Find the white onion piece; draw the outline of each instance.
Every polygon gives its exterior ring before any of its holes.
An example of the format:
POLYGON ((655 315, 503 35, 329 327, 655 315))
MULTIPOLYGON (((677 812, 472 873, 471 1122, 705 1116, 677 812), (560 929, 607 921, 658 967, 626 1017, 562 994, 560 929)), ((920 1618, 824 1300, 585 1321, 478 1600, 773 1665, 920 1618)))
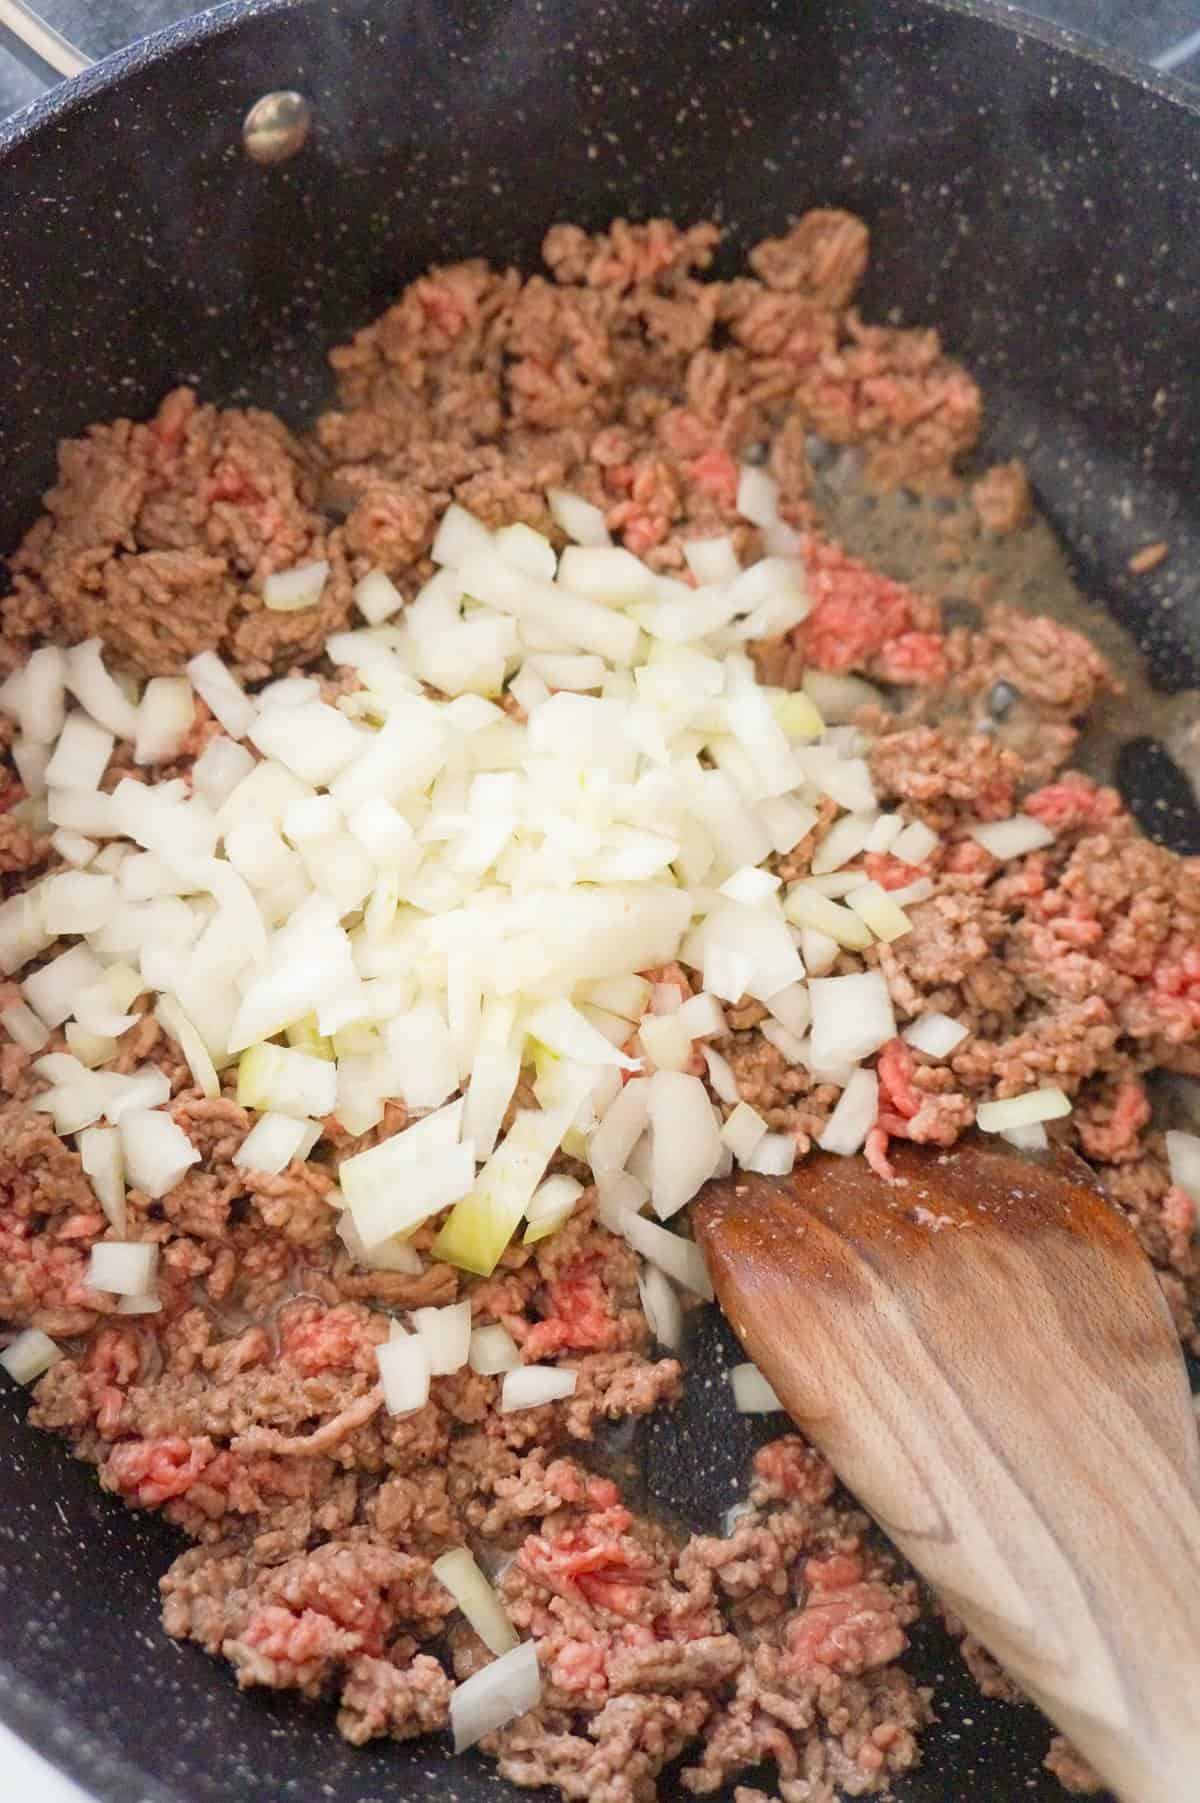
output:
POLYGON ((902 862, 914 866, 924 863, 940 843, 939 836, 921 821, 914 821, 905 825, 890 847, 891 854, 902 862))
POLYGON ((44 893, 45 919, 47 930, 57 935, 90 934, 102 929, 112 916, 117 900, 115 879, 110 875, 74 870, 53 875, 46 882, 44 893))
POLYGON ((127 1108, 121 1112, 119 1123, 124 1164, 129 1183, 153 1199, 159 1199, 173 1189, 188 1169, 200 1161, 200 1154, 181 1129, 168 1114, 147 1108, 139 1109, 127 1108))
POLYGON ((860 1150, 875 1122, 879 1103, 879 1084, 877 1074, 872 1070, 859 1068, 852 1073, 818 1141, 821 1149, 845 1156, 852 1155, 860 1150))
POLYGON ((812 1011, 812 1050, 814 1062, 822 1068, 844 1063, 855 1063, 876 1051, 890 1039, 896 1037, 896 1024, 886 981, 880 972, 874 970, 841 977, 815 979, 808 982, 812 1011))
POLYGON ((709 1301, 713 1300, 713 1289, 703 1255, 697 1245, 640 1215, 630 1213, 622 1220, 622 1233, 632 1247, 644 1258, 661 1269, 680 1286, 709 1301))
POLYGON ((984 1132, 1000 1132, 1007 1129, 1064 1117, 1072 1111, 1072 1104, 1060 1087, 1045 1086, 1011 1098, 980 1104, 976 1114, 976 1123, 984 1132))
POLYGON ((757 867, 742 867, 720 885, 720 893, 731 900, 749 906, 757 906, 770 901, 780 886, 780 879, 772 873, 757 867))
POLYGON ((611 545, 612 541, 602 510, 575 493, 561 489, 549 489, 547 493, 547 502, 553 519, 567 537, 581 546, 602 547, 611 545))
POLYGON ((561 1173, 547 1178, 534 1193, 526 1211, 527 1228, 524 1237, 525 1243, 534 1243, 555 1231, 572 1215, 584 1188, 574 1177, 561 1173))
POLYGON ((470 1337, 468 1362, 472 1370, 482 1376, 496 1376, 515 1369, 520 1365, 520 1352, 509 1331, 502 1324, 496 1323, 475 1328, 470 1337))
POLYGON ((349 1210, 344 1208, 338 1215, 335 1230, 353 1261, 368 1270, 393 1271, 415 1276, 420 1275, 424 1267, 420 1255, 415 1248, 397 1237, 385 1240, 369 1250, 363 1245, 349 1210))
POLYGON ((751 523, 765 528, 778 521, 778 484, 765 469, 748 464, 741 467, 735 502, 736 511, 751 523))
POLYGON ((702 992, 682 1002, 677 1018, 691 1040, 723 1035, 728 1030, 724 1012, 715 996, 702 992))
POLYGON ((501 1413, 508 1413, 565 1399, 575 1393, 579 1372, 558 1367, 534 1364, 516 1368, 507 1372, 504 1377, 499 1404, 501 1413))
POLYGON ((869 853, 887 853, 891 850, 903 827, 902 818, 896 813, 882 813, 877 818, 866 842, 864 849, 869 853))
POLYGON ((97 789, 111 756, 115 741, 113 733, 98 725, 85 714, 73 712, 67 719, 44 774, 47 787, 90 790, 97 789))
POLYGON ((258 1044, 245 1051, 239 1060, 237 1097, 241 1106, 303 1118, 325 1116, 332 1112, 336 1101, 336 1071, 328 1061, 272 1044, 258 1044))
POLYGON ((549 581, 554 579, 557 567, 557 556, 549 540, 523 522, 517 522, 494 531, 491 542, 496 553, 516 568, 549 581))
POLYGON ((441 1307, 424 1307, 413 1310, 412 1319, 417 1333, 424 1340, 428 1352, 431 1376, 447 1375, 459 1370, 467 1363, 471 1333, 471 1301, 467 1300, 441 1307))
POLYGON ((195 655, 186 666, 186 673, 196 692, 225 731, 234 741, 246 737, 257 715, 257 703, 246 695, 239 681, 214 651, 207 651, 195 655))
POLYGON ((403 607, 403 596, 382 570, 373 569, 354 586, 353 595, 355 605, 370 625, 377 625, 390 618, 403 607))
POLYGON ((174 998, 164 994, 159 997, 156 1015, 162 1025, 180 1046, 196 1086, 207 1099, 214 1099, 220 1095, 220 1083, 211 1057, 199 1032, 174 998))
POLYGON ((681 1021, 680 1014, 646 1015, 639 1028, 638 1035, 641 1046, 650 1062, 656 1070, 678 1072, 685 1071, 691 1060, 693 1050, 691 1037, 681 1021))
POLYGON ((524 1641, 457 1686, 450 1699, 450 1714, 455 1753, 460 1753, 537 1706, 541 1698, 542 1688, 536 1648, 533 1641, 524 1641))
POLYGON ((970 836, 996 859, 1005 860, 1021 856, 1055 843, 1055 834, 1039 820, 1031 816, 1018 814, 1010 819, 984 823, 968 828, 970 836))
POLYGON ((752 1414, 783 1412, 783 1406, 773 1388, 759 1369, 753 1363, 743 1363, 731 1368, 729 1375, 736 1408, 741 1414, 752 1414))
POLYGON ((18 676, 16 714, 22 735, 29 741, 45 744, 53 742, 62 730, 64 720, 66 660, 64 651, 58 646, 43 646, 35 650, 18 676))
POLYGON ((743 1101, 738 1103, 721 1129, 721 1138, 739 1163, 744 1165, 753 1154, 768 1131, 767 1122, 747 1103, 743 1101))
POLYGON ((0 1367, 16 1382, 22 1385, 31 1384, 65 1356, 63 1350, 47 1335, 39 1329, 29 1328, 18 1334, 4 1351, 0 1353, 0 1367))
POLYGON ((626 1216, 640 1212, 650 1197, 649 1185, 629 1171, 607 1172, 596 1179, 596 1218, 613 1233, 623 1234, 626 1216))
POLYGON ((60 1026, 74 1011, 75 999, 79 992, 100 981, 103 976, 103 967, 88 946, 78 945, 70 948, 29 976, 21 985, 22 993, 29 1004, 49 1028, 60 1026))
POLYGON ((760 1030, 764 1038, 778 1050, 789 1064, 804 1063, 804 1045, 801 1037, 784 1026, 775 1018, 761 1022, 760 1030))
POLYGON ((192 686, 186 677, 159 677, 148 680, 138 707, 134 759, 139 766, 170 762, 179 756, 195 718, 195 706, 192 686))
POLYGON ((797 981, 777 992, 769 998, 766 1005, 774 1019, 793 1035, 799 1036, 807 1032, 811 1019, 811 1004, 806 984, 797 981))
POLYGON ((1043 1124, 1038 1121, 1020 1126, 1011 1127, 1002 1131, 1001 1137, 1020 1151, 1045 1152, 1049 1146, 1049 1139, 1043 1124))
POLYGON ((84 1279, 88 1287, 113 1294, 136 1296, 146 1295, 153 1289, 159 1254, 159 1245, 151 1243, 103 1241, 93 1246, 84 1279))
POLYGON ((673 1352, 681 1345, 683 1329, 682 1308, 678 1297, 666 1275, 657 1265, 646 1263, 640 1270, 638 1280, 639 1293, 646 1318, 656 1341, 673 1352))
POLYGON ((106 1063, 117 1054, 117 1039, 113 1036, 95 1034, 80 1026, 77 1022, 68 1021, 64 1030, 66 1041, 70 1050, 88 1069, 94 1069, 106 1063))
POLYGON ((930 1057, 943 1058, 948 1056, 969 1036, 970 1030, 968 1026, 943 1013, 932 1011, 921 1016, 906 1028, 901 1037, 916 1050, 930 1057))
POLYGON ((788 794, 764 799, 757 804, 756 811, 769 837, 772 849, 782 855, 792 851, 813 829, 819 821, 818 809, 788 794))
POLYGON ((789 1134, 767 1133, 747 1160, 744 1168, 757 1174, 772 1176, 788 1175, 794 1166, 797 1146, 789 1134))
POLYGON ((630 1153, 645 1129, 649 1119, 650 1087, 648 1079, 634 1078, 626 1084, 607 1110, 588 1143, 588 1159, 593 1172, 597 1177, 624 1169, 630 1153))
POLYGON ((720 1100, 731 1106, 739 1101, 739 1092, 735 1075, 732 1067, 724 1057, 706 1045, 701 1045, 701 1052, 707 1068, 709 1081, 715 1093, 720 1100))
POLYGON ((459 503, 451 503, 442 516, 430 550, 430 556, 435 564, 456 567, 472 553, 489 554, 492 548, 492 537, 486 526, 459 503))
POLYGON ((730 584, 742 573, 733 540, 728 535, 714 538, 689 540, 683 547, 685 559, 690 569, 700 583, 718 585, 730 584))
POLYGON ((441 1555, 431 1565, 432 1574, 449 1592, 473 1629, 493 1655, 501 1655, 518 1646, 518 1636, 497 1594, 466 1547, 457 1547, 441 1555))
POLYGON ((327 560, 315 560, 282 572, 273 572, 264 579, 262 587, 262 601, 269 610, 281 612, 299 611, 319 604, 331 567, 327 560))
POLYGON ((418 1335, 402 1335, 376 1346, 376 1354, 386 1409, 393 1417, 415 1413, 426 1405, 429 1399, 431 1372, 427 1342, 418 1335))
POLYGON ((91 790, 66 789, 48 791, 47 810, 50 822, 55 826, 98 837, 115 837, 123 830, 116 818, 112 795, 91 790))
POLYGON ((868 882, 850 891, 846 898, 846 905, 864 921, 878 940, 889 944, 912 931, 912 923, 893 897, 877 882, 868 882))
POLYGON ((63 860, 78 869, 82 869, 92 862, 99 849, 97 842, 78 833, 59 828, 51 837, 51 846, 63 860))
POLYGON ((367 750, 361 734, 337 709, 318 700, 284 708, 272 708, 260 711, 248 731, 251 741, 265 756, 276 759, 301 780, 316 785, 330 784, 353 761, 360 750, 367 750))
POLYGON ((119 1298, 116 1310, 117 1314, 127 1316, 160 1313, 163 1305, 161 1299, 156 1293, 137 1296, 123 1296, 119 1298))
POLYGON ((721 1156, 721 1140, 704 1084, 696 1077, 679 1072, 659 1070, 649 1081, 649 1122, 653 1136, 651 1202, 660 1220, 668 1219, 686 1205, 713 1174, 721 1156))
POLYGON ((813 876, 818 876, 838 870, 863 852, 874 830, 878 817, 870 814, 847 814, 835 821, 815 849, 811 862, 813 876))
POLYGON ((156 1067, 147 1065, 127 1077, 105 1074, 109 1091, 103 1111, 110 1123, 119 1124, 127 1114, 155 1109, 171 1098, 171 1084, 165 1074, 156 1067))
POLYGON ((97 637, 72 647, 66 654, 64 675, 66 686, 93 720, 119 738, 134 741, 137 728, 137 710, 103 665, 101 641, 97 637))
POLYGON ((50 1030, 26 1003, 15 1000, 0 1012, 0 1022, 14 1043, 29 1052, 39 1051, 50 1039, 50 1030))
POLYGON ((19 738, 12 745, 12 754, 19 778, 28 795, 35 798, 45 796, 47 788, 45 773, 50 761, 51 749, 49 745, 31 739, 19 738))
POLYGON ((891 898, 897 906, 907 909, 931 898, 935 892, 935 885, 930 878, 921 878, 903 888, 890 891, 891 898))
POLYGON ((826 722, 831 725, 851 721, 862 707, 879 704, 882 698, 880 691, 864 679, 855 676, 839 675, 810 668, 805 671, 802 681, 802 689, 814 702, 826 722))
POLYGON ((306 1124, 302 1119, 273 1113, 265 1113, 257 1120, 232 1157, 233 1166, 275 1175, 285 1170, 297 1156, 306 1132, 306 1124))
POLYGON ((1200 1202, 1200 1136, 1177 1130, 1169 1130, 1165 1137, 1171 1180, 1194 1201, 1200 1202))
POLYGON ((610 1064, 629 1071, 639 1071, 642 1061, 627 1056, 614 1046, 564 997, 535 1009, 526 1022, 526 1034, 561 1057, 592 1065, 610 1064))
MULTIPOLYGON (((867 949, 874 941, 869 927, 854 912, 804 884, 798 884, 789 889, 784 906, 786 919, 806 931, 811 930, 834 942, 835 947, 859 951, 867 949)), ((815 967, 811 955, 806 955, 805 962, 811 975, 815 967)))

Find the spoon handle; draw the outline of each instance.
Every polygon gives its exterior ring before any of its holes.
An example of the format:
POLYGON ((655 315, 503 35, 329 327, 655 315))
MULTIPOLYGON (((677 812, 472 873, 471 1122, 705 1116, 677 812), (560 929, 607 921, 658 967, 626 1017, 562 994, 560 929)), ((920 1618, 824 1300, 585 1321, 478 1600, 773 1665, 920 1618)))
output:
POLYGON ((1049 1233, 1028 1244, 961 1232, 938 1236, 937 1257, 910 1265, 898 1284, 868 1255, 847 1262, 847 1239, 829 1231, 829 1266, 822 1264, 822 1223, 807 1220, 802 1275, 786 1258, 757 1269, 748 1307, 744 1260, 726 1263, 716 1237, 707 1247, 719 1298, 741 1338, 797 1422, 905 1555, 1127 1803, 1195 1803, 1200 1797, 1200 1443, 1174 1327, 1148 1261, 1071 1235, 1049 1233), (839 1282, 819 1280, 836 1263, 839 1282))

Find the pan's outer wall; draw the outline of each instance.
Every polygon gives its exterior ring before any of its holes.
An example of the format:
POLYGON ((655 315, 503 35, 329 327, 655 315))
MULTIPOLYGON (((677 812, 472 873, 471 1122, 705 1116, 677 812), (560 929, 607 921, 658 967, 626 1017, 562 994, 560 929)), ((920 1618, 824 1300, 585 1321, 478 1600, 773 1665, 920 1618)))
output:
MULTIPOLYGON (((878 251, 866 311, 937 323, 988 386, 996 449, 1022 453, 1089 579, 1136 628, 1165 681, 1196 680, 1200 614, 1192 492, 1200 406, 1193 373, 1200 288, 1200 131, 1192 108, 1115 65, 1083 60, 1043 29, 1018 34, 987 17, 920 3, 847 7, 839 0, 640 0, 624 5, 448 0, 275 0, 210 14, 104 66, 0 135, 1 545, 14 543, 52 473, 55 440, 107 415, 145 413, 170 384, 192 379, 213 399, 255 401, 302 420, 324 395, 323 351, 370 317, 423 265, 473 251, 532 267, 545 226, 565 217, 599 226, 615 214, 717 217, 729 225, 729 260, 811 204, 849 204, 871 220, 878 251), (240 116, 262 91, 294 85, 314 99, 318 129, 299 159, 274 171, 247 164, 238 149, 240 116), (1129 548, 1161 533, 1175 546, 1152 611, 1122 571, 1129 548)), ((434 1747, 346 1750, 326 1719, 235 1693, 226 1673, 161 1637, 153 1587, 175 1546, 161 1522, 130 1516, 51 1440, 24 1431, 20 1398, 0 1396, 0 1710, 106 1798, 164 1803, 379 1803, 499 1794, 472 1760, 447 1765, 434 1747)), ((996 1801, 1062 1796, 1048 1779, 1029 1780, 1046 1740, 1039 1725, 963 1692, 901 1796, 915 1803, 969 1791, 996 1801)), ((747 1425, 712 1421, 714 1387, 677 1426, 644 1433, 643 1455, 698 1519, 724 1504, 747 1425)), ((702 1328, 695 1363, 729 1358, 717 1323, 702 1328)), ((928 1677, 955 1670, 945 1643, 929 1643, 928 1677)))

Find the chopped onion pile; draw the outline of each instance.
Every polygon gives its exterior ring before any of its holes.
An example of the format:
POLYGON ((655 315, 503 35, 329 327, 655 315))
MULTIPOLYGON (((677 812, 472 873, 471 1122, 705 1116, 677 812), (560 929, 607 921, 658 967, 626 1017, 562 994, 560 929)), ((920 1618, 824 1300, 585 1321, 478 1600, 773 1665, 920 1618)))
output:
MULTIPOLYGON (((354 1260, 381 1269, 420 1270, 406 1235, 442 1214, 431 1255, 486 1277, 516 1236, 535 1243, 571 1218, 581 1186, 550 1168, 562 1152, 592 1167, 602 1216, 643 1256, 646 1308, 663 1343, 678 1339, 676 1284, 711 1296, 699 1250, 666 1223, 731 1162, 771 1175, 791 1170, 796 1145, 739 1102, 733 1069, 705 1041, 726 1032, 725 1006, 753 998, 769 1010, 762 1031, 783 1056, 844 1091, 822 1143, 849 1153, 868 1131, 874 1079, 860 1068, 897 1031, 885 981, 877 969, 830 977, 835 959, 901 938, 928 879, 888 893, 857 862, 874 851, 921 863, 938 844, 928 827, 879 811, 854 714, 878 693, 860 679, 811 673, 795 695, 758 684, 746 642, 795 627, 811 607, 799 537, 779 515, 777 485, 765 470, 743 469, 738 507, 764 531, 768 555, 744 569, 728 537, 687 546, 694 587, 658 574, 611 540, 599 508, 564 490, 547 496, 567 549, 518 523, 493 532, 457 504, 442 516, 431 551, 437 572, 412 599, 374 570, 354 590, 363 628, 333 634, 326 654, 360 686, 335 701, 311 678, 284 678, 250 694, 213 651, 141 690, 108 672, 100 642, 38 653, 0 688, 0 705, 18 721, 30 780, 68 866, 0 905, 0 969, 10 976, 47 954, 0 1017, 13 1040, 34 1052, 63 1027, 73 1054, 41 1060, 48 1090, 33 1103, 74 1135, 115 1232, 124 1231, 125 1184, 157 1200, 200 1158, 167 1109, 170 1088, 153 1068, 121 1077, 105 1069, 147 1000, 209 1098, 236 1064, 238 1102, 258 1113, 234 1163, 271 1175, 308 1156, 328 1121, 365 1135, 400 1101, 413 1124, 342 1163, 341 1239, 354 1260), (200 698, 221 726, 184 780, 102 783, 119 739, 146 770, 179 756, 200 698), (795 849, 833 809, 808 879, 785 885, 763 865, 795 849), (679 961, 696 993, 646 976, 679 961), (523 1073, 533 1071, 535 1106, 513 1107, 523 1073)), ((418 1311, 413 1332, 380 1348, 381 1382, 393 1414, 422 1407, 431 1377, 471 1364, 505 1374, 504 1397, 527 1397, 565 1374, 512 1366, 509 1347, 473 1336, 463 1307, 418 1311)), ((329 566, 315 561, 268 578, 263 602, 282 611, 320 606, 329 566)), ((1021 819, 983 829, 995 850, 1046 830, 1021 819)))

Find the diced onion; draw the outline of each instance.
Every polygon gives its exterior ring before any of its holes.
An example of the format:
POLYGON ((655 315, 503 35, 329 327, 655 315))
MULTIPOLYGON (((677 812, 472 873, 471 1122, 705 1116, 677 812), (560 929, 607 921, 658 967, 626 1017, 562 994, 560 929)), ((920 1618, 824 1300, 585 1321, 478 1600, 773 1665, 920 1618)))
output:
POLYGON ((706 1065, 710 1084, 720 1100, 731 1106, 739 1101, 739 1091, 735 1074, 732 1067, 724 1057, 703 1044, 700 1049, 706 1065))
POLYGON ((969 828, 970 836, 996 859, 1005 860, 1018 857, 1053 844, 1056 835, 1039 820, 1029 815, 1016 815, 1009 819, 983 823, 969 828))
POLYGON ((104 666, 101 642, 97 637, 70 648, 65 657, 65 685, 95 722, 118 737, 133 741, 137 728, 137 713, 135 707, 104 666))
POLYGON ((1200 1137, 1180 1130, 1169 1130, 1165 1137, 1171 1180, 1194 1201, 1200 1202, 1200 1137))
POLYGON ((121 1111, 119 1122, 124 1163, 128 1181, 152 1199, 159 1199, 173 1189, 188 1169, 200 1161, 200 1154, 179 1126, 166 1114, 150 1108, 128 1109, 121 1111))
POLYGON ((843 1063, 855 1063, 876 1051, 896 1035, 896 1025, 886 981, 880 972, 874 970, 840 977, 813 979, 808 983, 812 1009, 812 1052, 816 1066, 824 1068, 843 1063))
POLYGON ((916 1050, 930 1057, 943 1058, 948 1056, 969 1036, 970 1030, 965 1024, 943 1013, 932 1011, 921 1016, 906 1028, 901 1037, 916 1050))
POLYGON ((714 1172, 721 1155, 721 1140, 708 1096, 701 1079, 681 1072, 658 1070, 649 1081, 649 1121, 653 1135, 651 1201, 659 1220, 666 1220, 685 1206, 714 1172))
POLYGON ((84 1281, 88 1287, 113 1294, 135 1296, 146 1295, 153 1289, 160 1247, 153 1243, 102 1241, 93 1246, 84 1281))
POLYGON ((432 1574, 449 1592, 471 1626, 493 1655, 501 1655, 518 1646, 518 1636, 497 1594, 467 1547, 456 1547, 438 1557, 432 1564, 432 1574))
POLYGON ((640 1024, 638 1035, 642 1048, 656 1070, 677 1072, 684 1071, 690 1062, 693 1050, 691 1037, 682 1022, 680 1012, 676 1012, 657 1015, 647 1015, 640 1024))
POLYGON ((360 612, 370 625, 377 625, 390 618, 403 607, 403 596, 383 570, 373 569, 355 585, 353 593, 354 602, 360 612))
POLYGON ((50 1039, 50 1030, 27 1004, 21 1001, 15 1001, 0 1011, 0 1020, 11 1039, 25 1051, 38 1052, 50 1039))
POLYGON ((1020 1126, 1011 1127, 1002 1131, 1001 1136, 1019 1150, 1040 1152, 1048 1149, 1049 1139, 1043 1123, 1035 1122, 1020 1126))
POLYGON ((744 1165, 753 1154, 768 1131, 768 1125, 750 1105, 744 1101, 739 1102, 721 1128, 721 1138, 739 1163, 744 1165))
POLYGON ((0 1367, 16 1382, 22 1385, 31 1384, 66 1355, 54 1340, 39 1329, 30 1328, 20 1332, 0 1355, 0 1367))
POLYGON ((336 1101, 336 1071, 327 1061, 290 1049, 267 1043, 249 1047, 239 1060, 237 1099, 241 1106, 303 1118, 326 1116, 332 1112, 336 1101))
POLYGON ((913 821, 904 826, 890 847, 891 855, 904 863, 914 866, 924 863, 940 843, 939 836, 921 821, 913 821))
POLYGON ((879 883, 869 882, 849 892, 845 904, 867 924, 876 938, 885 943, 891 943, 912 931, 912 923, 893 897, 879 883))
POLYGON ((220 1083, 213 1061, 201 1036, 195 1026, 172 996, 164 994, 159 997, 156 1015, 161 1024, 180 1046, 195 1084, 206 1098, 214 1099, 220 1096, 220 1083))
POLYGON ((783 1176, 789 1174, 795 1164, 796 1148, 794 1140, 787 1134, 768 1133, 760 1141, 755 1150, 746 1161, 744 1168, 754 1173, 771 1176, 783 1176))
POLYGON ((578 1372, 557 1367, 534 1364, 521 1366, 505 1373, 501 1390, 500 1413, 508 1413, 564 1399, 574 1394, 577 1386, 578 1372))
MULTIPOLYGON (((802 929, 814 930, 845 949, 861 951, 867 949, 874 940, 868 925, 848 908, 802 884, 798 884, 789 889, 784 906, 786 918, 802 929)), ((813 964, 808 960, 810 972, 813 964)))
POLYGON ((526 1212, 527 1225, 524 1237, 525 1243, 534 1243, 554 1232, 570 1218, 583 1191, 583 1187, 576 1179, 564 1174, 557 1174, 545 1180, 534 1193, 526 1212))
POLYGON ((678 1349, 682 1339, 683 1319, 680 1301, 664 1272, 656 1265, 647 1263, 641 1269, 638 1280, 639 1293, 648 1324, 657 1342, 672 1352, 678 1349))
POLYGON ((215 652, 207 651, 195 655, 186 666, 186 672, 195 690, 231 739, 240 740, 247 735, 257 714, 257 703, 246 695, 240 683, 215 652))
POLYGON ((818 1141, 823 1150, 849 1157, 860 1150, 874 1124, 878 1112, 879 1094, 878 1078, 873 1070, 859 1068, 852 1073, 818 1141))
POLYGON ((327 560, 315 560, 283 572, 273 572, 265 578, 262 588, 263 603, 269 610, 283 612, 302 610, 319 604, 331 567, 327 560))
POLYGON ((862 707, 879 704, 882 698, 879 690, 863 679, 852 676, 834 674, 810 668, 805 671, 802 681, 803 691, 812 699, 826 722, 831 725, 852 720, 862 707))
POLYGON ((521 1363, 519 1350, 507 1328, 497 1323, 479 1327, 473 1330, 470 1339, 468 1359, 471 1369, 479 1375, 494 1376, 516 1369, 521 1363))
POLYGON ((93 790, 98 788, 114 747, 114 734, 98 725, 84 713, 71 713, 67 719, 44 774, 46 787, 93 790))
POLYGON ((1010 1098, 980 1104, 976 1113, 976 1123, 984 1132, 1001 1132, 1007 1129, 1064 1117, 1072 1111, 1072 1104, 1063 1091, 1055 1086, 1047 1086, 1010 1098))
POLYGON ((729 1374, 736 1408, 741 1414, 752 1414, 782 1412, 783 1405, 762 1372, 753 1363, 742 1363, 732 1368, 729 1374))
POLYGON ((458 1685, 451 1696, 450 1713, 455 1752, 460 1753, 537 1706, 541 1698, 542 1686, 536 1648, 533 1641, 524 1641, 458 1685))
POLYGON ((414 1310, 412 1317, 416 1331, 424 1341, 429 1355, 430 1371, 432 1376, 447 1375, 460 1369, 467 1363, 471 1333, 471 1302, 467 1300, 441 1307, 425 1307, 414 1310))
POLYGON ((578 545, 597 547, 609 546, 612 542, 602 510, 578 495, 562 489, 549 489, 547 493, 547 502, 553 519, 568 538, 578 545))
POLYGON ((680 1005, 677 1018, 691 1040, 723 1035, 727 1029, 725 1014, 715 996, 703 992, 689 998, 680 1005))
POLYGON ((712 1283, 700 1248, 692 1241, 682 1237, 638 1214, 627 1214, 622 1222, 622 1231, 631 1246, 646 1260, 661 1269, 678 1284, 709 1301, 713 1299, 712 1283))
POLYGON ((814 877, 836 871, 863 852, 875 827, 877 816, 851 813, 843 816, 834 822, 816 848, 811 861, 811 869, 814 877))
POLYGON ((424 1339, 414 1334, 393 1338, 375 1347, 386 1410, 393 1416, 409 1415, 423 1408, 429 1400, 431 1371, 428 1346, 424 1339))
POLYGON ((124 1160, 119 1131, 116 1127, 88 1126, 79 1134, 78 1145, 82 1166, 109 1221, 118 1235, 123 1237, 127 1227, 124 1160))
POLYGON ((139 766, 170 762, 179 756, 194 721, 195 707, 192 686, 186 677, 153 677, 147 683, 138 708, 134 760, 139 766))
POLYGON ((103 968, 91 950, 83 945, 76 945, 41 967, 22 983, 21 987, 24 998, 49 1028, 58 1027, 73 1013, 77 994, 101 980, 103 968))
POLYGON ((298 1155, 307 1132, 307 1123, 302 1119, 269 1112, 261 1115, 232 1156, 233 1166, 276 1175, 285 1170, 298 1155))

